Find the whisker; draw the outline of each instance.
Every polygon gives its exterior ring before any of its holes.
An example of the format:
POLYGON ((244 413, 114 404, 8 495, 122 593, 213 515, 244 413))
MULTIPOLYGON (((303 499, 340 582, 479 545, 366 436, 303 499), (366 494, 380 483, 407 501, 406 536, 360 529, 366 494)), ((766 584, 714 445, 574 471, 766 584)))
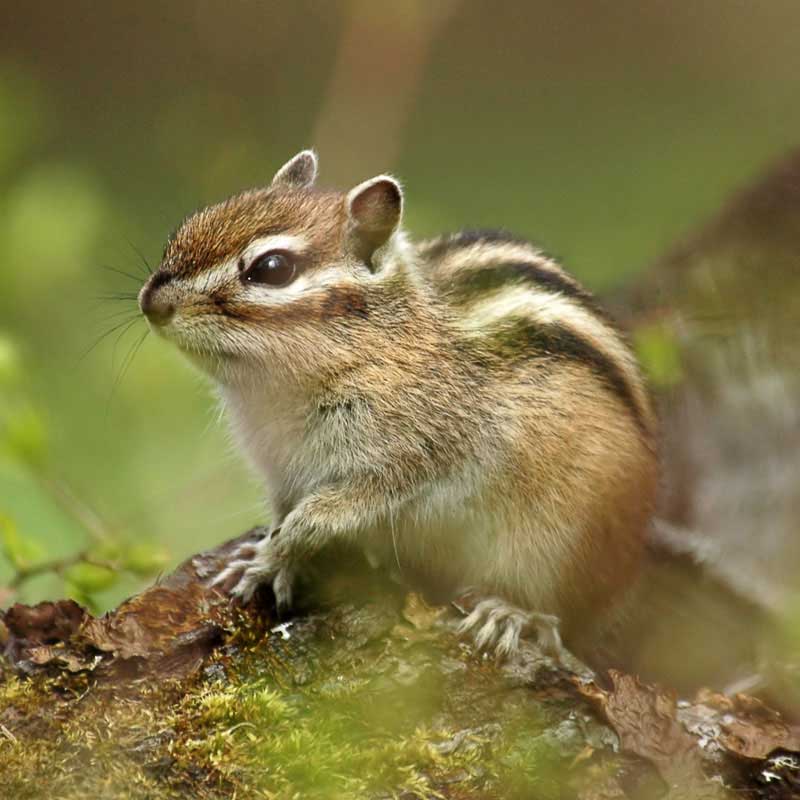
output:
MULTIPOLYGON (((99 321, 102 322, 106 322, 119 317, 131 315, 136 315, 138 316, 140 312, 136 309, 127 308, 125 309, 116 311, 106 316, 102 317, 99 321)), ((97 310, 99 306, 92 310, 97 310)))
POLYGON ((136 316, 116 324, 99 336, 94 342, 79 358, 79 363, 85 359, 101 342, 124 326, 129 326, 133 324, 138 317, 137 313, 136 316))
POLYGON ((123 368, 118 381, 122 381, 125 375, 130 368, 143 344, 150 332, 150 328, 147 328, 135 343, 123 368))
MULTIPOLYGON (((137 319, 134 319, 125 327, 119 332, 114 342, 112 350, 112 370, 117 362, 117 351, 121 342, 130 329, 132 328, 137 319)), ((125 359, 123 358, 123 364, 125 359)))
POLYGON ((108 294, 95 296, 95 299, 102 301, 123 300, 131 300, 135 301, 138 300, 138 293, 128 292, 117 292, 108 294))
MULTIPOLYGON (((110 411, 111 405, 115 396, 116 392, 134 360, 142 345, 150 332, 148 327, 144 332, 134 343, 125 356, 112 386, 109 396, 106 409, 106 419, 110 411)), ((127 330, 122 333, 127 333, 127 330)))
POLYGON ((134 275, 128 272, 116 268, 108 265, 101 265, 101 268, 107 271, 112 272, 127 278, 140 284, 142 281, 141 275, 134 275))
POLYGON ((138 257, 146 270, 148 275, 153 275, 153 270, 149 263, 143 254, 135 244, 130 240, 126 238, 127 243, 138 257))
MULTIPOLYGON (((93 313, 100 309, 109 308, 108 303, 122 300, 127 301, 132 301, 137 309, 138 307, 138 294, 135 299, 132 297, 122 297, 116 296, 112 297, 108 296, 96 296, 89 298, 98 301, 87 309, 87 313, 93 313)), ((134 307, 130 307, 124 310, 130 311, 135 310, 134 307)))

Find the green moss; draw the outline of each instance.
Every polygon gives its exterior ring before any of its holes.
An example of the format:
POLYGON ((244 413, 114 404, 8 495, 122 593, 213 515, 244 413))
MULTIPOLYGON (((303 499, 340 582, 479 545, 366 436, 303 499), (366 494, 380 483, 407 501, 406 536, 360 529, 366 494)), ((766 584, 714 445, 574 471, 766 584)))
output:
POLYGON ((557 767, 579 749, 541 734, 553 724, 541 701, 525 688, 510 688, 495 666, 477 659, 447 635, 409 636, 394 607, 375 605, 295 622, 286 641, 278 634, 255 641, 252 629, 243 627, 229 651, 217 655, 194 684, 156 682, 128 687, 122 697, 92 687, 86 676, 62 676, 56 681, 7 679, 0 689, 1 718, 29 721, 0 743, 0 795, 24 799, 48 796, 74 800, 88 796, 157 800, 168 797, 219 798, 321 799, 479 797, 555 797, 560 778, 557 767))

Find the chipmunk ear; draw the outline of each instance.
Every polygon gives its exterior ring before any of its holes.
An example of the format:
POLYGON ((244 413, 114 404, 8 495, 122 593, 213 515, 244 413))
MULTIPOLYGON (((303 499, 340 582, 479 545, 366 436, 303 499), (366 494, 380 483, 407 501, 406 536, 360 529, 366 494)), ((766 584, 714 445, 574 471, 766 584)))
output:
POLYGON ((291 159, 278 170, 272 181, 272 186, 279 186, 284 188, 295 189, 307 188, 313 185, 317 175, 318 161, 315 151, 309 149, 300 152, 291 159))
POLYGON ((377 249, 386 243, 399 224, 402 214, 403 196, 400 184, 392 176, 381 175, 364 182, 352 189, 347 196, 348 211, 351 223, 351 241, 356 255, 373 270, 372 256, 377 249))

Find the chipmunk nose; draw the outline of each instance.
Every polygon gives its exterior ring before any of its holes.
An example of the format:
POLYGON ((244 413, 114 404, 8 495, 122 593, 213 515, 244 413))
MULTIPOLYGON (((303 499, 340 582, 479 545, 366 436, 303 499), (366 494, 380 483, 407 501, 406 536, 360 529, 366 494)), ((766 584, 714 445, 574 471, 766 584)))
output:
POLYGON ((153 324, 160 327, 168 324, 174 315, 175 309, 174 304, 156 302, 151 299, 142 305, 142 309, 148 320, 153 324))
POLYGON ((140 293, 139 300, 140 309, 151 324, 161 327, 169 323, 175 313, 175 305, 165 298, 159 289, 170 281, 170 276, 165 273, 155 273, 140 293))

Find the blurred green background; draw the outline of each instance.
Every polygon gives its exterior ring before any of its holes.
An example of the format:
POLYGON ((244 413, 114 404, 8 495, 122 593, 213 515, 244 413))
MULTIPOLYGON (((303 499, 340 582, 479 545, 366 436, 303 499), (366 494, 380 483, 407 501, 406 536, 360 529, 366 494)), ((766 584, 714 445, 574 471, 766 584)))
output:
MULTIPOLYGON (((149 336, 131 362, 125 358, 146 328, 141 322, 92 344, 136 307, 132 301, 99 298, 138 290, 138 282, 105 267, 139 276, 143 258, 156 265, 167 233, 193 208, 266 180, 294 152, 312 144, 320 152, 322 181, 345 187, 378 172, 393 171, 407 185, 407 225, 418 237, 466 226, 504 226, 539 241, 596 290, 622 284, 722 202, 730 191, 800 138, 800 4, 793 0, 764 3, 711 0, 672 3, 608 2, 396 2, 192 2, 107 4, 81 1, 7 5, 0 38, 0 406, 5 426, 0 468, 0 525, 4 526, 5 558, 0 557, 0 586, 15 573, 9 559, 23 565, 80 552, 91 538, 80 518, 92 513, 102 559, 126 553, 124 577, 113 582, 67 574, 67 590, 107 608, 157 571, 264 518, 257 487, 227 442, 209 387, 169 347, 149 336)), ((2 603, 64 595, 63 577, 48 572, 0 595, 2 603)))

